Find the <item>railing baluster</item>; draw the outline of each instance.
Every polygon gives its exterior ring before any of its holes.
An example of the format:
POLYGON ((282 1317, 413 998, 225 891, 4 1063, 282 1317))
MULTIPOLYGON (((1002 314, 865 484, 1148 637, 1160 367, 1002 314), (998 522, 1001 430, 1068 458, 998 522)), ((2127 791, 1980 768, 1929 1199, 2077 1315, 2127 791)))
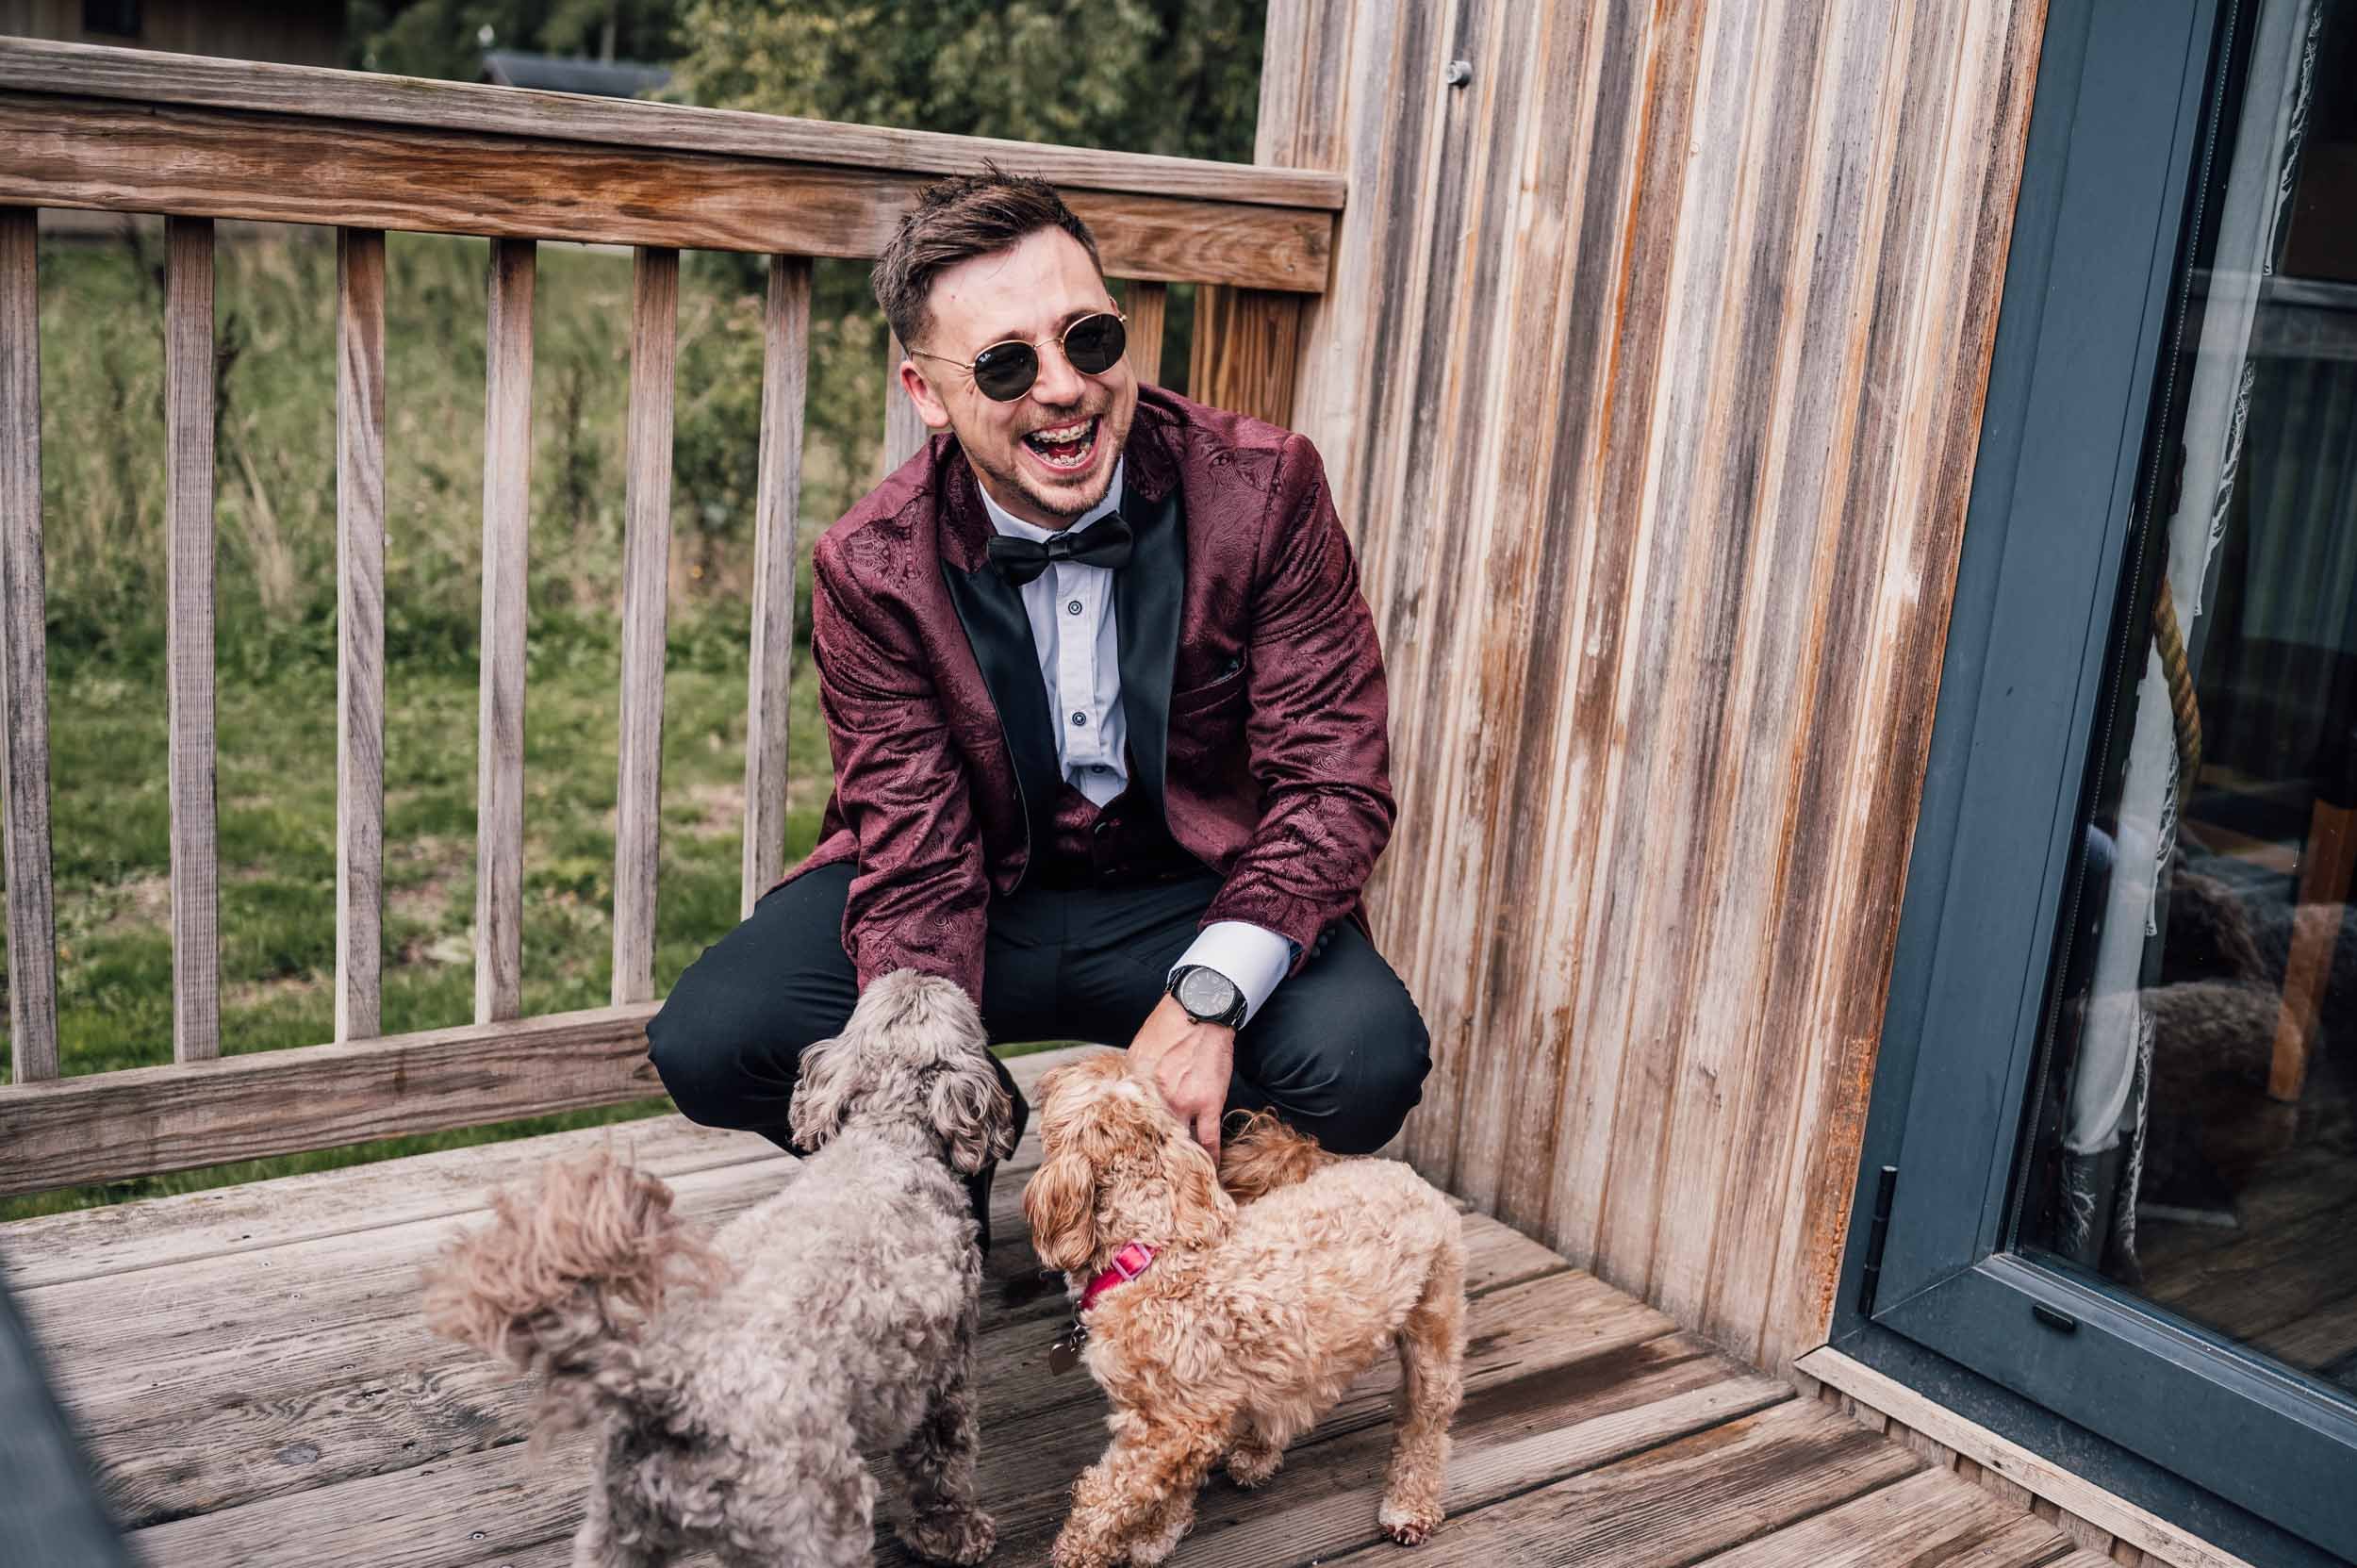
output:
POLYGON ((385 340, 384 336, 385 239, 381 230, 343 229, 338 235, 338 643, 336 1040, 374 1036, 381 1030, 382 887, 384 786, 385 340))
POLYGON ((1284 426, 1291 422, 1303 309, 1302 296, 1255 289, 1203 286, 1196 289, 1188 393, 1199 401, 1284 426))
POLYGON ((626 440, 627 462, 621 681, 611 1000, 618 1006, 651 997, 660 820, 660 786, 673 423, 672 401, 679 257, 675 249, 642 247, 637 251, 634 278, 631 387, 626 440))
POLYGON ((490 252, 487 311, 483 577, 478 762, 478 864, 474 950, 476 1023, 513 1019, 519 1010, 525 652, 536 253, 532 240, 493 239, 490 252))
POLYGON ((13 1082, 50 1079, 58 1075, 55 955, 51 863, 43 541, 40 469, 41 415, 37 216, 31 207, 0 207, 0 778, 5 778, 5 869, 8 886, 8 970, 13 1082))
POLYGON ((209 218, 171 217, 166 223, 165 389, 167 439, 169 778, 174 994, 173 1044, 176 1062, 209 1060, 219 1055, 219 965, 215 721, 214 224, 209 218))
POLYGON ((1160 283, 1132 280, 1128 287, 1128 356, 1137 380, 1142 383, 1160 383, 1162 349, 1167 308, 1167 286, 1160 283))
POLYGON ((750 652, 741 915, 750 915, 756 900, 783 872, 785 825, 788 807, 788 750, 800 477, 806 401, 812 270, 809 259, 778 256, 770 260, 765 342, 750 652))
POLYGON ((887 333, 882 472, 888 475, 910 458, 923 445, 929 434, 902 384, 898 371, 906 352, 896 337, 887 333))

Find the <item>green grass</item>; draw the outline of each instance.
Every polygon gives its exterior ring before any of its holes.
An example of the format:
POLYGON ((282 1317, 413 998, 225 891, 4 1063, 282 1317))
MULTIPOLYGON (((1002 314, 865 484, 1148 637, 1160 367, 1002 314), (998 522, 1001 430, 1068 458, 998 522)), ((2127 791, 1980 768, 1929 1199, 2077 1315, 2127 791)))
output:
MULTIPOLYGON (((61 1071, 71 1076, 170 1061, 171 999, 164 691, 160 681, 97 668, 64 671, 51 690, 61 1071)), ((302 664, 220 687, 218 775, 223 1053, 318 1044, 333 1037, 336 699, 333 665, 302 664)), ((528 681, 522 1003, 526 1015, 603 1005, 609 987, 618 652, 594 627, 577 624, 548 644, 562 657, 536 659, 528 681)), ((470 1021, 477 688, 472 669, 394 666, 387 680, 383 1027, 388 1034, 470 1021)), ((655 976, 659 991, 738 916, 747 687, 743 628, 714 610, 674 634, 667 672, 662 845, 655 976)), ((660 1101, 47 1194, 0 1203, 1 1219, 650 1114, 660 1101)), ((806 667, 795 682, 788 853, 801 854, 814 839, 827 776, 824 739, 806 667)))

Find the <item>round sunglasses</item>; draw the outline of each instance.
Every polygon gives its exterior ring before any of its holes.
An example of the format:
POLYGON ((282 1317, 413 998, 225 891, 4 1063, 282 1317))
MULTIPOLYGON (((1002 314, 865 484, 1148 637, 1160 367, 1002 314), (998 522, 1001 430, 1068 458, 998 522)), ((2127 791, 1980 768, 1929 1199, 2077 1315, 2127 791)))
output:
MULTIPOLYGON (((1038 349, 1032 342, 1010 338, 982 348, 971 363, 923 351, 907 350, 913 356, 933 358, 969 371, 982 395, 996 402, 1012 402, 1026 395, 1036 382, 1042 366, 1038 349)), ((1075 371, 1090 376, 1104 373, 1120 361, 1127 348, 1125 318, 1118 312, 1097 312, 1074 320, 1060 335, 1061 350, 1075 371)))

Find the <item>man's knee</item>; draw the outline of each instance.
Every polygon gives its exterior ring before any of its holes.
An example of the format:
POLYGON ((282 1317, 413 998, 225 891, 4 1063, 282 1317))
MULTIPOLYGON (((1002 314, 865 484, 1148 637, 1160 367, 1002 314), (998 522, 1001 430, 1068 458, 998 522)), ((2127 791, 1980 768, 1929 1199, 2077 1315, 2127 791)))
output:
POLYGON ((849 1015, 833 1015, 813 1006, 794 1005, 789 994, 762 994, 702 976, 691 966, 647 1025, 650 1061, 681 1114, 701 1125, 766 1131, 783 1128, 800 1053, 809 1046, 838 1032, 849 1015))
POLYGON ((1418 1101, 1430 1064, 1428 1032, 1403 986, 1390 997, 1351 1010, 1351 1016, 1334 1019, 1329 1038, 1345 1055, 1327 1061, 1291 1084, 1271 1084, 1268 1089, 1282 1118, 1316 1138, 1329 1151, 1341 1154, 1369 1154, 1395 1137, 1418 1101))
POLYGON ((697 1010, 681 1005, 681 990, 676 987, 646 1027, 650 1060, 677 1110, 690 1120, 709 1127, 740 1125, 729 1113, 739 1098, 730 1092, 741 1069, 741 1051, 716 1038, 690 1016, 697 1010))

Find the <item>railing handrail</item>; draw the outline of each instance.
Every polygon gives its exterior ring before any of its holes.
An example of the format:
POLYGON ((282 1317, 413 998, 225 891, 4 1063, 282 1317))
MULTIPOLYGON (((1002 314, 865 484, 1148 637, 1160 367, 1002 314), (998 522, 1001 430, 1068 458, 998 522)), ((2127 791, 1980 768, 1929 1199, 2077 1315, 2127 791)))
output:
POLYGON ((698 107, 102 46, 0 37, 0 90, 532 138, 698 154, 724 154, 798 163, 923 174, 979 173, 988 160, 1016 166, 1062 188, 1334 211, 1344 206, 1346 181, 1337 173, 937 133, 698 107))
POLYGON ((0 204, 355 228, 857 259, 880 254, 919 188, 947 170, 979 168, 992 154, 1055 182, 1096 233, 1106 271, 1118 277, 1313 294, 1327 285, 1338 188, 1330 175, 1277 176, 1250 167, 1148 156, 1042 147, 708 109, 78 45, 0 39, 0 204))

